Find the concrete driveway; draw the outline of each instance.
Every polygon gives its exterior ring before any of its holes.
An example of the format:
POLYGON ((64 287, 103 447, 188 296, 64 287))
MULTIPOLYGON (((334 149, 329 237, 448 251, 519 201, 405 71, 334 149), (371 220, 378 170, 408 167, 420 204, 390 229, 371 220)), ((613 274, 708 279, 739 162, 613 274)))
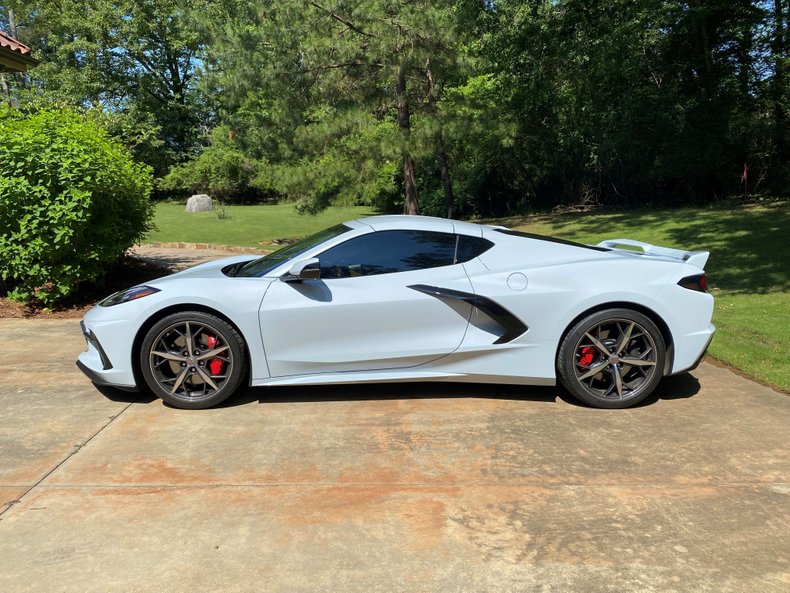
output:
POLYGON ((504 592, 508 591, 783 592, 790 590, 790 398, 706 363, 692 375, 667 379, 646 406, 624 411, 593 410, 565 400, 560 389, 438 384, 246 389, 221 409, 191 412, 167 408, 158 400, 98 392, 72 363, 84 344, 76 320, 0 319, 0 365, 4 386, 0 403, 0 592, 125 592, 236 591, 263 592, 504 592))

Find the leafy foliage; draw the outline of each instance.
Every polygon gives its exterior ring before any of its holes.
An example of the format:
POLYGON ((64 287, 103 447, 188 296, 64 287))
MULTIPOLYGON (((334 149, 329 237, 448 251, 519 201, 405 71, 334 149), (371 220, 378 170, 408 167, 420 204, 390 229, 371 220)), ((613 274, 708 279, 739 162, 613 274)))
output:
POLYGON ((129 123, 156 130, 155 136, 135 134, 138 143, 133 145, 136 156, 154 167, 157 173, 164 174, 170 166, 191 155, 202 139, 203 127, 210 117, 208 104, 195 86, 199 55, 204 38, 193 15, 210 15, 214 0, 66 0, 55 2, 44 0, 6 0, 2 3, 12 10, 22 37, 34 50, 41 63, 28 74, 29 83, 18 84, 16 90, 21 102, 42 101, 78 108, 90 106, 124 122, 129 139, 129 123))
POLYGON ((595 204, 688 203, 739 193, 744 162, 750 167, 751 187, 786 194, 788 173, 787 129, 787 8, 745 0, 693 4, 663 0, 526 2, 519 0, 448 2, 439 1, 283 2, 239 1, 229 15, 206 28, 212 32, 203 84, 217 93, 218 116, 234 134, 232 142, 254 159, 259 181, 312 212, 334 201, 384 205, 387 209, 410 208, 408 159, 413 160, 421 209, 430 214, 492 215, 583 201, 595 204))
POLYGON ((0 279, 9 287, 12 298, 29 301, 35 297, 47 305, 62 299, 78 289, 80 282, 100 280, 108 267, 149 230, 153 211, 149 196, 152 186, 151 172, 148 167, 134 163, 127 150, 95 124, 74 113, 66 111, 44 111, 28 116, 6 107, 0 109, 0 224, 0 279))
MULTIPOLYGON (((768 57, 765 33, 771 21, 785 29, 763 2, 717 0, 700 4, 661 0, 594 2, 567 0, 555 3, 498 2, 497 27, 486 40, 482 51, 492 58, 493 73, 507 92, 499 99, 505 112, 513 113, 518 124, 514 156, 534 169, 521 167, 531 199, 542 205, 580 200, 588 196, 601 203, 632 204, 652 201, 677 205, 739 193, 744 162, 750 166, 752 181, 765 180, 774 190, 786 193, 783 187, 788 171, 786 150, 784 160, 769 130, 784 125, 773 115, 772 88, 778 83, 774 61, 768 57)), ((503 172, 493 171, 501 180, 509 179, 503 172)))
POLYGON ((453 2, 395 2, 385 1, 320 3, 286 0, 276 3, 251 3, 216 23, 208 24, 214 42, 207 47, 206 90, 216 94, 220 117, 233 134, 233 142, 255 159, 260 171, 255 183, 258 187, 270 189, 295 201, 303 211, 313 212, 332 203, 405 204, 406 209, 417 210, 418 193, 412 182, 416 161, 439 158, 442 122, 436 105, 446 82, 457 77, 460 67, 458 12, 453 2))
POLYGON ((161 177, 175 167, 160 187, 170 191, 207 190, 231 201, 276 197, 295 202, 303 212, 314 212, 332 203, 363 203, 388 209, 443 215, 493 215, 579 203, 623 205, 708 202, 743 191, 746 165, 749 191, 787 195, 790 187, 790 6, 787 0, 714 0, 690 3, 677 0, 364 0, 148 0, 44 1, 0 0, 0 24, 13 7, 19 33, 43 61, 27 78, 10 79, 10 94, 22 103, 59 100, 100 113, 100 119, 161 177))
POLYGON ((170 192, 206 192, 223 201, 244 201, 256 197, 261 193, 254 187, 253 182, 258 173, 258 164, 228 138, 229 131, 221 127, 214 130, 212 134, 212 142, 194 159, 173 167, 159 185, 161 189, 170 192))

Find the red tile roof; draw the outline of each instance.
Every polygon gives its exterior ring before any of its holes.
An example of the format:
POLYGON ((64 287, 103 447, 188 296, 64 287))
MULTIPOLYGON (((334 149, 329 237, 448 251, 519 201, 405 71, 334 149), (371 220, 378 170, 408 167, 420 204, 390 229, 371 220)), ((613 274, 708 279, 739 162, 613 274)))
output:
POLYGON ((5 48, 12 51, 20 53, 22 55, 29 56, 31 51, 30 48, 4 33, 0 30, 0 48, 5 48))

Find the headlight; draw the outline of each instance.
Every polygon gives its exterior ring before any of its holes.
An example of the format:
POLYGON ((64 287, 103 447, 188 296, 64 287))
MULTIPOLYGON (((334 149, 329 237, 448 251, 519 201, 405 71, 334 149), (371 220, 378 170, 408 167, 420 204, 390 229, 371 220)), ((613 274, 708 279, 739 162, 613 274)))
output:
POLYGON ((111 295, 98 303, 99 306, 108 307, 138 299, 160 292, 160 289, 144 285, 130 288, 117 292, 111 295))

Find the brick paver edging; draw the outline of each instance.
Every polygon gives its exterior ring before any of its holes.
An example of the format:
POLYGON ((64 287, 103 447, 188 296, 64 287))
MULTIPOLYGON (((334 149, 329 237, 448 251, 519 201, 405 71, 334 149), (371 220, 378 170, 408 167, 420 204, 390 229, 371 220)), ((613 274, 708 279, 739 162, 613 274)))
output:
POLYGON ((154 248, 183 249, 212 250, 218 250, 227 252, 244 254, 248 253, 253 254, 262 254, 269 253, 271 250, 260 249, 252 247, 247 247, 200 243, 176 242, 155 242, 142 244, 143 245, 154 248))

